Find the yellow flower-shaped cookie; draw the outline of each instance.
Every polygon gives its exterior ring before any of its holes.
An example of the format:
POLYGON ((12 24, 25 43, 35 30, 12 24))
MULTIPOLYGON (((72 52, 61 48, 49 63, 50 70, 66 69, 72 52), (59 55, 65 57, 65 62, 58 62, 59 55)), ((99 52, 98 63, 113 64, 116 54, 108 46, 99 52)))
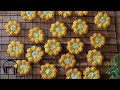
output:
POLYGON ((84 44, 82 43, 80 39, 76 38, 77 39, 74 38, 72 39, 69 41, 68 40, 67 47, 68 51, 72 54, 78 54, 83 51, 84 44))
POLYGON ((66 79, 82 79, 82 72, 78 71, 78 69, 76 68, 72 69, 71 69, 66 72, 66 77, 67 75, 66 79))
POLYGON ((62 49, 61 44, 60 42, 54 39, 50 39, 52 40, 48 40, 46 44, 44 46, 46 54, 47 52, 51 57, 51 55, 55 55, 55 56, 59 54, 60 53, 62 49))
POLYGON ((77 34, 82 35, 87 33, 88 31, 88 26, 86 22, 80 19, 79 19, 75 21, 74 20, 72 27, 73 31, 77 34))
POLYGON ((41 48, 36 46, 32 46, 32 47, 27 49, 27 53, 26 56, 29 62, 37 63, 41 60, 43 55, 44 55, 44 53, 41 48))
POLYGON ((29 62, 25 60, 17 60, 15 65, 14 66, 17 70, 17 71, 21 76, 26 75, 30 72, 31 68, 31 66, 29 62))
POLYGON ((21 11, 21 15, 23 19, 27 21, 31 21, 36 18, 37 14, 36 15, 36 11, 21 11))
POLYGON ((105 37, 99 33, 97 34, 98 33, 94 33, 93 36, 90 37, 90 44, 95 48, 101 48, 105 43, 105 37))
POLYGON ((87 60, 89 64, 90 62, 93 66, 100 65, 101 65, 103 60, 103 56, 100 51, 98 51, 94 49, 95 50, 89 50, 87 56, 87 60))
POLYGON ((55 11, 39 11, 38 14, 39 17, 46 20, 50 20, 50 19, 54 18, 55 14, 55 11))
POLYGON ((11 55, 10 56, 16 57, 20 57, 21 54, 24 53, 24 45, 22 44, 18 41, 12 41, 8 46, 7 53, 11 55))
POLYGON ((18 35, 21 29, 21 25, 18 21, 12 20, 11 20, 5 25, 6 31, 10 36, 14 36, 18 35))
POLYGON ((101 28, 106 29, 110 24, 110 18, 107 13, 99 12, 98 13, 95 17, 94 20, 95 25, 96 24, 98 28, 101 28))
POLYGON ((59 21, 56 22, 51 25, 50 31, 54 37, 62 38, 62 37, 66 35, 67 31, 67 28, 64 23, 63 23, 59 21))
POLYGON ((52 64, 46 63, 46 64, 41 66, 41 68, 40 73, 43 79, 52 79, 56 77, 57 71, 57 70, 54 64, 52 64))
POLYGON ((88 67, 84 70, 86 71, 83 71, 83 76, 84 74, 83 79, 99 79, 100 77, 100 71, 98 70, 94 67, 88 67))
POLYGON ((29 31, 29 35, 28 36, 30 40, 31 41, 36 43, 37 44, 38 44, 44 41, 44 34, 42 30, 37 27, 34 28, 30 30, 29 31))
POLYGON ((75 11, 75 13, 79 16, 84 16, 88 15, 88 11, 75 11))
POLYGON ((63 55, 62 55, 60 59, 59 60, 60 65, 65 68, 68 69, 72 68, 73 67, 74 67, 76 61, 73 55, 72 55, 68 53, 63 55))
POLYGON ((72 15, 72 11, 58 11, 58 15, 65 17, 64 18, 68 17, 72 15))

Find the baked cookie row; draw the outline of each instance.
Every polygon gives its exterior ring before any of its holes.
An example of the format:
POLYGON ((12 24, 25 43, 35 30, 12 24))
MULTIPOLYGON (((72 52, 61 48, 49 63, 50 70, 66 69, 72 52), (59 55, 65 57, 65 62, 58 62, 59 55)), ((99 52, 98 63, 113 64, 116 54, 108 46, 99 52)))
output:
MULTIPOLYGON (((46 64, 41 66, 40 70, 40 74, 43 79, 52 79, 56 77, 57 75, 57 69, 54 64, 46 63, 46 64)), ((29 62, 25 60, 17 60, 15 65, 14 66, 17 70, 18 73, 22 76, 27 74, 31 71, 31 67, 30 62, 29 62)), ((100 77, 100 71, 98 70, 94 67, 86 67, 86 68, 83 72, 83 79, 99 79, 100 77)), ((77 69, 78 68, 75 68, 67 70, 66 75, 66 79, 82 79, 82 72, 77 69)))
MULTIPOLYGON (((35 63, 39 63, 38 62, 43 59, 41 58, 45 55, 43 54, 46 52, 47 54, 51 56, 53 55, 56 56, 62 51, 62 47, 60 42, 54 39, 50 39, 52 40, 48 40, 46 44, 44 46, 45 50, 46 51, 44 52, 40 47, 34 46, 31 47, 27 49, 27 51, 26 58, 27 58, 29 62, 35 63)), ((67 48, 69 52, 70 53, 62 55, 60 59, 59 60, 59 64, 60 62, 61 66, 67 69, 69 69, 73 67, 74 67, 76 61, 73 55, 74 54, 78 54, 83 51, 83 48, 84 44, 79 40, 81 39, 71 39, 71 41, 69 41, 67 45, 67 48)), ((24 45, 22 44, 18 41, 12 41, 8 46, 7 53, 11 56, 16 57, 20 57, 20 55, 24 53, 24 45)), ((94 49, 95 50, 92 50, 88 51, 87 57, 87 61, 94 66, 99 65, 101 65, 103 60, 103 56, 100 51, 98 51, 94 49)))
MULTIPOLYGON (((64 37, 67 33, 67 28, 68 30, 67 26, 62 22, 58 21, 52 24, 51 25, 50 29, 49 29, 53 37, 57 37, 60 38, 64 37)), ((17 36, 21 30, 21 25, 18 21, 12 20, 11 20, 5 25, 6 31, 10 36, 17 36)), ((83 35, 87 33, 88 31, 88 26, 86 22, 80 19, 79 19, 75 21, 74 21, 72 26, 71 27, 76 34, 83 35)), ((29 31, 30 33, 30 38, 33 37, 37 39, 38 38, 44 38, 44 35, 42 30, 37 27, 34 28, 29 31)), ((39 42, 44 40, 38 40, 40 41, 35 41, 37 43, 41 43, 39 42)), ((35 40, 31 40, 33 41, 35 40)))
MULTIPOLYGON (((51 34, 52 32, 53 37, 57 37, 60 38, 64 37, 67 33, 67 28, 64 23, 63 23, 59 21, 56 21, 58 22, 52 24, 50 30, 51 34)), ((44 36, 45 38, 43 30, 37 27, 34 28, 29 30, 29 32, 28 36, 30 40, 31 41, 37 44, 38 44, 44 41, 44 36)), ((74 32, 80 35, 86 34, 88 31, 88 26, 85 21, 83 21, 80 19, 76 20, 78 21, 74 21, 72 27, 74 32)), ((12 36, 16 35, 20 32, 21 26, 20 28, 20 23, 19 23, 15 21, 10 21, 6 24, 5 29, 6 27, 6 32, 8 32, 10 36, 12 36)), ((90 40, 92 41, 90 41, 92 46, 94 46, 96 48, 100 48, 104 45, 105 41, 105 37, 103 35, 95 33, 91 38, 90 36, 90 40)))
MULTIPOLYGON (((51 20, 50 19, 54 18, 55 14, 55 11, 38 11, 38 13, 35 11, 23 11, 22 10, 21 15, 25 21, 26 20, 31 21, 36 18, 37 14, 40 18, 47 20, 51 20)), ((103 12, 98 12, 94 19, 94 23, 96 24, 98 28, 102 28, 106 29, 110 24, 110 18, 107 13, 103 12)), ((58 15, 63 16, 65 18, 72 15, 73 12, 71 11, 58 11, 58 15)), ((83 16, 88 15, 88 11, 75 11, 75 13, 79 16, 83 16)))
MULTIPOLYGON (((46 20, 50 20, 50 19, 54 18, 55 14, 55 11, 37 11, 39 12, 35 11, 21 11, 21 16, 22 16, 24 20, 31 21, 35 19, 37 15, 41 18, 46 20)), ((68 17, 72 15, 73 11, 58 11, 58 15, 65 17, 64 18, 68 17)), ((75 11, 75 13, 79 16, 84 16, 88 14, 88 11, 75 11)))

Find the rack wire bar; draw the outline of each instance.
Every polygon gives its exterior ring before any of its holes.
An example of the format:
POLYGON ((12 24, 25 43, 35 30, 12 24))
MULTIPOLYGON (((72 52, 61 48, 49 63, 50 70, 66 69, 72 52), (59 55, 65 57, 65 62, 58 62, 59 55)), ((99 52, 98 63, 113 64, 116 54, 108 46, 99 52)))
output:
POLYGON ((118 54, 118 44, 117 40, 116 23, 116 16, 114 11, 105 11, 110 15, 111 19, 111 24, 108 28, 107 30, 98 29, 96 25, 94 23, 94 17, 97 13, 99 11, 89 11, 89 14, 90 15, 81 17, 74 14, 70 17, 66 18, 61 17, 63 16, 58 16, 57 12, 56 11, 55 16, 52 20, 48 21, 41 19, 37 16, 36 19, 31 22, 23 20, 20 14, 20 11, 0 11, 0 78, 3 79, 41 79, 40 70, 40 66, 46 63, 56 64, 55 65, 58 71, 56 79, 64 79, 67 77, 65 76, 66 70, 59 65, 58 60, 61 56, 63 54, 68 53, 68 50, 66 49, 66 45, 68 41, 72 38, 80 38, 83 43, 85 44, 84 49, 84 51, 77 55, 75 55, 76 60, 77 60, 76 64, 74 68, 78 68, 81 71, 83 71, 86 67, 91 66, 91 65, 87 63, 86 54, 87 56, 88 51, 94 49, 90 44, 89 38, 94 32, 103 34, 106 38, 106 44, 100 49, 97 50, 101 51, 104 57, 103 65, 99 66, 97 66, 97 69, 99 69, 101 73, 101 78, 104 79, 108 79, 109 77, 108 73, 107 75, 106 72, 107 68, 110 67, 110 60, 117 52, 118 54), (55 37, 53 37, 49 31, 49 29, 52 23, 57 22, 55 21, 60 21, 64 23, 68 27, 67 34, 65 37, 60 39, 56 38, 57 40, 61 41, 62 45, 62 51, 57 57, 53 56, 50 56, 47 54, 44 55, 42 60, 37 64, 34 64, 33 63, 31 72, 27 75, 22 77, 15 73, 11 67, 13 67, 14 63, 15 62, 5 62, 8 60, 13 60, 15 61, 19 59, 19 60, 26 59, 25 55, 26 53, 27 48, 32 47, 30 46, 35 45, 41 47, 43 51, 44 49, 43 47, 47 40, 50 39, 54 38, 55 37), (18 58, 11 57, 7 54, 6 50, 8 45, 12 40, 17 40, 24 44, 24 48, 25 48, 24 54, 20 55, 22 56, 18 58), (39 44, 35 44, 29 41, 28 35, 28 31, 32 28, 35 28, 33 27, 38 27, 42 29, 45 35, 45 40, 43 43, 39 44), (71 28, 73 21, 79 19, 79 18, 85 20, 89 26, 89 32, 85 35, 80 36, 74 33, 72 29, 71 28), (16 20, 20 22, 22 26, 22 29, 19 35, 14 37, 9 36, 6 32, 5 29, 5 24, 10 20, 16 20), (3 64, 7 67, 9 68, 7 72, 6 74, 3 68, 3 64))

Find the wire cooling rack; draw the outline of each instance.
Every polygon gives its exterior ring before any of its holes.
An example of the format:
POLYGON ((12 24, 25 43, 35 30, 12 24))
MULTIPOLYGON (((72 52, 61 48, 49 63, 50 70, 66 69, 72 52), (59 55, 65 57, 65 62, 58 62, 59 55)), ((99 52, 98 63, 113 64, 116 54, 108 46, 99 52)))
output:
POLYGON ((74 68, 78 68, 78 70, 83 71, 84 71, 87 66, 91 67, 91 64, 89 64, 88 65, 86 56, 88 52, 88 51, 94 49, 90 44, 89 38, 94 32, 103 34, 106 38, 106 44, 100 49, 97 50, 101 51, 104 57, 103 64, 100 66, 95 67, 100 70, 101 78, 102 79, 106 79, 110 77, 106 73, 107 68, 110 66, 110 60, 117 52, 118 54, 117 34, 116 29, 116 19, 115 12, 113 11, 106 11, 109 15, 111 18, 111 25, 106 30, 98 29, 96 25, 94 23, 94 16, 99 12, 97 11, 89 11, 89 14, 90 15, 81 17, 74 14, 70 17, 66 18, 61 17, 63 16, 58 16, 57 12, 56 11, 55 16, 52 20, 48 21, 38 18, 40 17, 36 17, 36 19, 31 22, 25 21, 22 18, 20 14, 20 11, 0 11, 0 78, 3 79, 41 79, 40 70, 40 66, 45 64, 46 63, 56 64, 55 65, 58 71, 57 74, 56 79, 64 79, 67 77, 65 76, 66 70, 63 68, 61 68, 58 62, 58 60, 61 56, 63 54, 68 53, 68 51, 66 48, 66 43, 72 38, 80 38, 85 45, 84 47, 84 51, 77 55, 75 55, 76 60, 77 60, 76 64, 74 68), (44 49, 43 47, 47 40, 53 38, 50 32, 49 33, 49 29, 52 23, 57 22, 55 21, 59 21, 64 22, 67 27, 68 27, 67 34, 65 37, 60 39, 56 38, 54 38, 58 40, 61 41, 62 45, 62 52, 57 56, 50 56, 47 54, 45 54, 43 58, 40 62, 36 64, 32 64, 32 69, 30 73, 28 75, 24 76, 19 76, 17 73, 16 75, 16 71, 13 67, 13 65, 16 63, 12 61, 27 59, 26 58, 25 56, 27 48, 32 47, 30 46, 35 45, 41 47, 43 51, 44 49), (17 40, 24 44, 24 49, 25 47, 24 53, 18 58, 11 57, 7 54, 6 50, 8 45, 12 40, 17 40), (28 31, 32 28, 36 27, 36 26, 42 29, 43 29, 45 36, 45 42, 44 42, 40 44, 35 44, 29 41, 28 35, 28 31), (78 19, 82 19, 86 21, 88 23, 89 27, 89 32, 85 35, 80 36, 74 33, 72 29, 71 28, 73 21, 78 19), (22 29, 19 35, 14 37, 8 36, 8 35, 5 30, 5 24, 10 20, 18 20, 22 25, 22 29), (4 64, 4 68, 3 66, 4 64))

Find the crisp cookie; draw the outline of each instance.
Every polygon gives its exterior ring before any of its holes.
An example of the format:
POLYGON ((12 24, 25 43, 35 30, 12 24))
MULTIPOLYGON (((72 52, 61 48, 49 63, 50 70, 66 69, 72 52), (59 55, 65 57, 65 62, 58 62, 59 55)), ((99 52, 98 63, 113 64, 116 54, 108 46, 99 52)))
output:
POLYGON ((84 44, 83 44, 79 38, 74 39, 76 38, 72 38, 69 42, 68 40, 67 47, 68 51, 72 54, 78 54, 83 51, 84 44))
POLYGON ((100 79, 100 71, 98 70, 94 67, 86 67, 85 71, 83 71, 83 79, 100 79))
POLYGON ((20 57, 21 54, 24 53, 24 45, 22 44, 18 41, 12 41, 8 46, 7 53, 11 55, 10 56, 16 57, 20 57))
POLYGON ((17 36, 21 30, 21 25, 18 21, 12 20, 10 20, 5 26, 6 31, 9 35, 10 36, 17 36))
POLYGON ((95 25, 96 24, 98 28, 106 29, 110 24, 110 18, 107 13, 101 12, 97 12, 99 13, 95 16, 94 21, 95 25))
POLYGON ((90 62, 93 66, 102 65, 103 57, 103 56, 100 51, 98 51, 94 49, 95 50, 89 50, 87 56, 87 60, 89 64, 90 62))
POLYGON ((55 56, 59 54, 60 53, 62 49, 61 44, 60 42, 54 39, 50 39, 50 41, 49 39, 45 45, 44 44, 45 51, 47 54, 51 56, 51 55, 55 55, 55 56))
POLYGON ((44 41, 44 34, 42 30, 37 27, 34 28, 29 30, 29 32, 28 36, 30 40, 31 41, 36 43, 37 44, 38 44, 44 41))
POLYGON ((98 33, 94 33, 93 36, 90 37, 90 44, 95 48, 101 48, 104 44, 105 46, 105 37, 99 33, 97 34, 98 33))
POLYGON ((52 34, 52 36, 56 37, 61 38, 66 35, 67 31, 67 28, 64 23, 63 23, 59 21, 56 22, 51 25, 50 31, 52 34))
POLYGON ((36 46, 32 46, 32 47, 27 49, 27 53, 26 56, 29 62, 36 63, 37 63, 41 60, 43 55, 44 55, 44 50, 43 52, 41 48, 36 46))
POLYGON ((62 55, 60 59, 59 60, 60 65, 64 68, 67 69, 73 68, 75 65, 76 61, 74 56, 68 53, 63 55, 62 55))
POLYGON ((75 69, 71 69, 66 72, 66 79, 82 79, 82 72, 80 70, 79 72, 77 68, 73 68, 75 69))
POLYGON ((54 18, 55 14, 55 11, 40 11, 36 14, 41 18, 47 20, 49 20, 53 18, 54 18))
POLYGON ((43 79, 51 79, 55 78, 57 74, 57 70, 54 64, 52 64, 46 63, 46 64, 41 66, 41 68, 40 73, 43 79))
POLYGON ((68 17, 72 15, 72 11, 58 11, 58 15, 65 17, 64 18, 68 17))
POLYGON ((21 11, 21 15, 23 19, 27 21, 31 21, 35 19, 37 15, 36 11, 21 11))
POLYGON ((88 30, 88 26, 86 22, 81 19, 77 19, 79 20, 74 21, 72 27, 72 28, 74 32, 75 33, 79 35, 82 35, 87 34, 88 30))
POLYGON ((15 65, 14 66, 17 70, 17 74, 18 72, 21 76, 26 75, 30 72, 31 68, 31 66, 29 62, 25 60, 17 60, 15 65))
POLYGON ((79 16, 84 16, 88 15, 88 11, 75 11, 75 13, 79 16))

